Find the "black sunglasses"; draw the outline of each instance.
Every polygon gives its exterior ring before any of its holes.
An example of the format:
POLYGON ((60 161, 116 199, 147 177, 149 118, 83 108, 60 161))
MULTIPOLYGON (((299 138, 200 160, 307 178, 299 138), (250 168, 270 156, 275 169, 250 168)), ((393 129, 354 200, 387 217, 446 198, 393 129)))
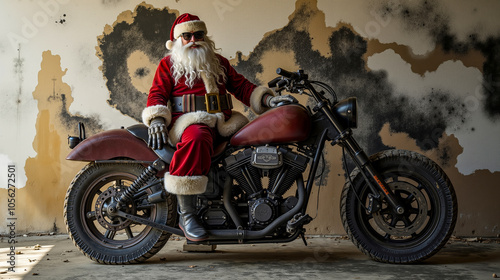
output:
POLYGON ((181 34, 184 40, 189 41, 190 41, 193 36, 196 40, 200 40, 204 38, 204 31, 199 31, 192 33, 188 32, 184 33, 181 34))

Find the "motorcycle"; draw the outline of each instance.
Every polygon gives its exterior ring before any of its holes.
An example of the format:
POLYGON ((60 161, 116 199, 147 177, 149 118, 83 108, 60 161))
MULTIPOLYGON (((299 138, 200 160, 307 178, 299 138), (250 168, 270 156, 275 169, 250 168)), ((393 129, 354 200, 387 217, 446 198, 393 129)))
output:
MULTIPOLYGON (((311 106, 304 106, 296 102, 285 102, 259 116, 215 148, 206 192, 197 196, 197 215, 209 233, 209 240, 187 243, 212 245, 225 244, 279 243, 294 241, 300 236, 306 244, 304 227, 314 219, 306 213, 311 192, 321 165, 324 146, 328 142, 343 149, 342 163, 346 173, 346 181, 341 194, 340 210, 342 223, 349 238, 361 251, 376 261, 403 264, 423 261, 438 252, 450 238, 457 219, 457 201, 454 189, 448 177, 435 162, 418 153, 404 150, 386 150, 367 156, 354 138, 352 132, 358 125, 357 99, 352 97, 339 101, 333 89, 323 82, 309 80, 303 70, 291 72, 278 68, 278 76, 268 84, 279 94, 285 91, 296 94, 306 94, 311 106), (345 150, 350 156, 349 166, 345 150)), ((76 176, 70 184, 64 203, 65 224, 70 237, 81 252, 94 261, 106 264, 126 264, 143 262, 161 250, 172 234, 184 236, 178 225, 176 196, 166 192, 163 185, 163 174, 168 168, 174 149, 168 145, 158 150, 149 149, 147 127, 142 124, 106 131, 86 138, 84 126, 80 124, 80 136, 69 136, 71 151, 66 159, 89 162, 76 176)))

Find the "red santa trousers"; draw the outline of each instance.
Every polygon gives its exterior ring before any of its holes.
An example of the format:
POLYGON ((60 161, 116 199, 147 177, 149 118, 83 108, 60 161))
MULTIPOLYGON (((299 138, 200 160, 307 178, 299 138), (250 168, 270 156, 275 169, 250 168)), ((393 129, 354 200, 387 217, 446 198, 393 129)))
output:
POLYGON ((181 137, 180 142, 175 145, 177 149, 174 153, 172 160, 169 167, 169 173, 165 173, 165 186, 168 192, 176 194, 199 194, 205 191, 208 180, 207 174, 209 173, 214 142, 217 136, 215 129, 203 124, 192 124, 185 129, 181 137))

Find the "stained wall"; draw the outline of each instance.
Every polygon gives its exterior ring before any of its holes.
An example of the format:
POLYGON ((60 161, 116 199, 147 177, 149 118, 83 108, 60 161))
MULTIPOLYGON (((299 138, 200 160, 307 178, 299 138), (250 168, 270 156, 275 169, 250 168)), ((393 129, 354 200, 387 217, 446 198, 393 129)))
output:
MULTIPOLYGON (((275 76, 277 66, 291 70, 304 69, 313 78, 332 85, 340 98, 357 96, 360 109, 360 124, 354 135, 370 154, 386 148, 412 149, 427 155, 443 167, 457 190, 459 213, 455 234, 461 236, 497 236, 500 232, 499 180, 500 176, 500 56, 500 21, 496 15, 500 4, 493 1, 392 1, 266 0, 162 1, 132 1, 20 0, 2 4, 0 20, 0 65, 2 72, 0 91, 3 100, 0 104, 0 201, 7 201, 7 165, 16 165, 16 212, 18 233, 35 232, 65 232, 62 210, 66 188, 83 164, 66 161, 68 135, 75 135, 78 122, 85 122, 88 134, 138 123, 145 104, 149 87, 158 62, 166 53, 165 45, 172 23, 180 13, 191 12, 206 22, 209 34, 237 70, 255 83, 264 85, 275 76)), ((316 218, 308 227, 309 234, 344 234, 339 215, 339 197, 344 181, 340 148, 327 147, 324 180, 313 192, 309 213, 316 218)), ((0 220, 9 218, 6 204, 1 203, 0 220)), ((237 104, 237 109, 250 117, 255 117, 243 105, 237 104)), ((1 224, 0 233, 7 233, 7 228, 1 224)))

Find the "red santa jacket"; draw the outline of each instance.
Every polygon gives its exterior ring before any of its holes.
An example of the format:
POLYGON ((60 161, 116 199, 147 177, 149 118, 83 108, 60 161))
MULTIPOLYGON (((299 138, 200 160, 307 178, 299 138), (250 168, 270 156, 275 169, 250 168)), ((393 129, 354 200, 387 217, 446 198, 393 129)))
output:
POLYGON ((184 113, 180 112, 172 113, 170 103, 171 97, 181 96, 187 94, 194 94, 198 96, 203 96, 208 92, 212 93, 217 92, 221 95, 230 93, 236 98, 252 109, 255 113, 260 114, 267 109, 261 105, 261 101, 264 94, 274 94, 269 88, 257 86, 249 81, 232 67, 227 59, 218 55, 221 65, 225 68, 226 82, 218 85, 214 79, 198 79, 191 89, 185 83, 185 79, 183 76, 176 85, 171 70, 172 63, 169 55, 161 60, 156 72, 147 100, 147 107, 143 110, 142 117, 144 124, 149 126, 152 119, 159 117, 164 117, 169 128, 169 138, 170 144, 174 145, 178 142, 184 130, 190 125, 196 123, 202 123, 212 127, 217 127, 218 132, 223 136, 228 136, 234 133, 247 123, 248 119, 240 113, 227 110, 222 113, 213 114, 202 111, 184 113))

